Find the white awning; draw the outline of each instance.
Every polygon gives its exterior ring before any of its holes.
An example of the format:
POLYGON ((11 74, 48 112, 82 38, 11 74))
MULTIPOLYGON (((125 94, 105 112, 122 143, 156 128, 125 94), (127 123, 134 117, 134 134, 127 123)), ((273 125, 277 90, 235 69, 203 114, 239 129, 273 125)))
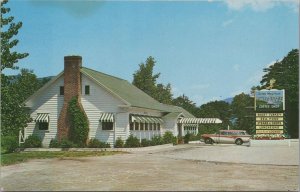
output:
POLYGON ((49 120, 49 114, 47 113, 38 113, 36 118, 35 121, 36 122, 47 122, 48 124, 49 120))
POLYGON ((163 123, 164 121, 159 117, 148 116, 136 115, 132 115, 131 118, 131 122, 147 123, 163 123))
POLYGON ((112 113, 100 113, 100 116, 99 121, 102 122, 114 122, 114 114, 112 113))
POLYGON ((222 123, 222 121, 220 119, 216 118, 182 118, 180 119, 179 119, 178 123, 187 124, 215 124, 222 123))

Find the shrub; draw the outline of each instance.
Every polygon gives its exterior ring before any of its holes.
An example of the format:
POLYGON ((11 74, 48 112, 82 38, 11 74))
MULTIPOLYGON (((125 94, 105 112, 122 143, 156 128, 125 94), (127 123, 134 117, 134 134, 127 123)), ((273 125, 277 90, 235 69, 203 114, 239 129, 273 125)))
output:
POLYGON ((173 145, 177 145, 178 144, 178 140, 176 136, 174 136, 173 139, 173 145))
POLYGON ((76 147, 78 146, 71 141, 67 139, 62 139, 60 143, 60 147, 63 148, 71 148, 76 147))
POLYGON ((105 148, 105 143, 100 141, 97 139, 91 139, 88 144, 88 147, 91 148, 105 148))
POLYGON ((77 97, 73 97, 70 101, 69 103, 68 110, 68 115, 70 115, 70 125, 71 123, 70 130, 70 141, 74 142, 75 143, 79 146, 86 146, 86 142, 88 138, 89 127, 88 126, 88 120, 84 112, 81 108, 78 103, 78 99, 77 97))
POLYGON ((173 141, 174 137, 172 132, 168 131, 166 131, 163 136, 163 143, 167 144, 172 143, 173 143, 173 141))
POLYGON ((59 148, 60 146, 60 144, 57 139, 51 139, 49 146, 51 148, 59 148))
POLYGON ((116 141, 115 146, 117 148, 123 148, 124 146, 124 142, 121 137, 118 137, 116 141))
POLYGON ((51 139, 49 146, 51 148, 74 148, 79 146, 77 145, 71 141, 65 138, 63 138, 60 142, 56 139, 51 139))
POLYGON ((19 147, 18 138, 14 136, 2 136, 1 139, 1 148, 2 148, 4 152, 8 153, 12 153, 13 152, 19 147))
POLYGON ((142 147, 146 147, 151 145, 151 141, 144 138, 144 139, 141 140, 141 145, 142 147))
POLYGON ((125 143, 125 147, 132 148, 136 147, 140 147, 140 144, 139 139, 131 134, 127 139, 125 143))
POLYGON ((156 136, 156 135, 152 137, 151 141, 151 145, 160 145, 164 144, 163 138, 160 136, 156 136))
POLYGON ((184 136, 184 142, 185 144, 189 143, 191 135, 189 132, 184 136))
POLYGON ((105 146, 105 148, 110 148, 111 147, 109 143, 106 143, 105 146))
POLYGON ((35 135, 30 135, 25 141, 23 145, 25 148, 37 148, 42 146, 42 143, 39 137, 35 135))
POLYGON ((196 135, 192 134, 190 136, 190 141, 199 141, 201 139, 201 135, 199 134, 196 135))

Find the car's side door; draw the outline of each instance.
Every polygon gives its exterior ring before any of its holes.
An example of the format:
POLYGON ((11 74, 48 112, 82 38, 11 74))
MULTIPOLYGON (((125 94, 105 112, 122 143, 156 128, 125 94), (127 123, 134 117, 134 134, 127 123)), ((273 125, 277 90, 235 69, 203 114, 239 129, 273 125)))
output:
POLYGON ((228 143, 228 132, 222 131, 220 131, 219 134, 219 143, 228 143))

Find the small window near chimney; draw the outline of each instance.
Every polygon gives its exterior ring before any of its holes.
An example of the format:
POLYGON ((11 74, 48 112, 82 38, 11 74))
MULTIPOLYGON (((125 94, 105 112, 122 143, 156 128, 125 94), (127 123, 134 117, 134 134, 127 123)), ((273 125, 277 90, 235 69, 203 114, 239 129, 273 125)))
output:
POLYGON ((91 86, 87 85, 85 87, 85 95, 89 95, 90 93, 90 87, 91 86))
POLYGON ((60 86, 60 95, 64 95, 64 86, 60 86))

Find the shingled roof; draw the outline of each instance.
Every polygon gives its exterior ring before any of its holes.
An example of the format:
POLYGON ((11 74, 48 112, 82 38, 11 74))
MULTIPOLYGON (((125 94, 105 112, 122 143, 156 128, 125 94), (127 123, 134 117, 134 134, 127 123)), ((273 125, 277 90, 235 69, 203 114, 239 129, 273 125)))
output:
POLYGON ((169 113, 182 113, 186 117, 194 117, 194 116, 182 108, 177 106, 163 104, 159 102, 138 88, 127 81, 107 74, 103 73, 84 67, 82 67, 81 72, 92 79, 98 84, 103 87, 109 90, 110 92, 124 101, 130 106, 135 107, 151 109, 169 113))

